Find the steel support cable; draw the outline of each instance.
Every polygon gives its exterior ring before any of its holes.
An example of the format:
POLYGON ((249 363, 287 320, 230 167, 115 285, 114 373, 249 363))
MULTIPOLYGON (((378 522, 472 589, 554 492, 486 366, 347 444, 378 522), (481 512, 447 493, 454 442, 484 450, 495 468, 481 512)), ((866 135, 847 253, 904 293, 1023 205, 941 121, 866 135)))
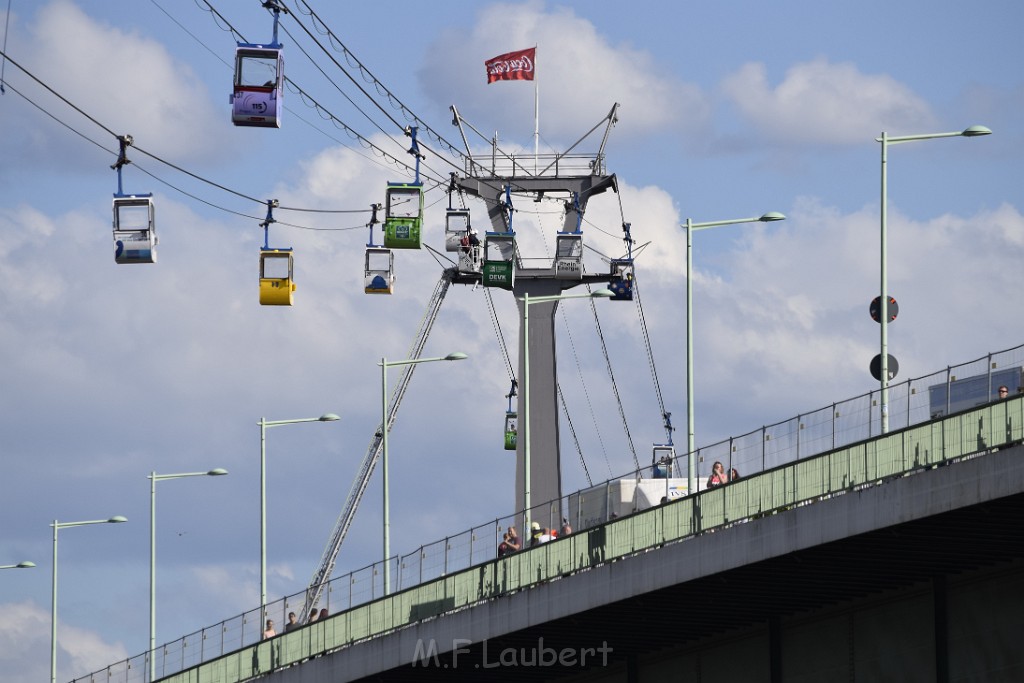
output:
POLYGON ((593 486, 593 482, 583 454, 582 448, 570 416, 564 396, 560 384, 557 387, 558 397, 575 446, 578 455, 589 486, 593 486))
MULTIPOLYGON (((317 605, 334 567, 343 542, 352 523, 357 508, 366 489, 382 448, 383 429, 390 429, 394 422, 398 407, 412 377, 416 365, 411 364, 403 367, 398 383, 392 393, 389 414, 373 438, 350 490, 343 509, 317 569, 307 589, 303 612, 306 616, 317 605)), ((436 286, 407 357, 411 359, 419 358, 450 285, 455 269, 446 269, 436 286)))
MULTIPOLYGON (((285 76, 284 83, 325 120, 329 120, 337 127, 362 144, 368 149, 375 151, 385 160, 410 172, 415 170, 396 157, 386 152, 357 132, 324 107, 292 80, 285 76)), ((287 36, 293 40, 296 46, 307 58, 336 89, 344 97, 377 128, 390 139, 399 144, 397 140, 387 133, 346 94, 325 72, 286 27, 281 27, 287 36)), ((239 42, 248 42, 246 38, 231 25, 229 21, 206 0, 201 0, 207 7, 207 12, 213 16, 219 28, 222 21, 226 28, 221 29, 231 33, 239 42)), ((330 54, 297 19, 297 23, 330 58, 330 54)), ((397 121, 390 119, 397 125, 397 121)))
MULTIPOLYGON (((633 294, 641 326, 645 349, 647 354, 656 396, 663 421, 668 432, 668 441, 672 443, 671 429, 669 425, 668 417, 656 369, 652 346, 643 310, 635 268, 633 274, 633 294)), ((620 221, 626 225, 625 217, 621 194, 617 192, 620 211, 620 221)), ((633 253, 631 248, 627 253, 633 259, 633 253)), ((637 248, 641 251, 647 243, 637 248)), ((633 238, 629 237, 630 243, 633 238)))
POLYGON ((485 297, 492 325, 499 343, 502 355, 509 373, 509 377, 510 381, 515 382, 516 378, 515 372, 500 324, 494 305, 492 296, 489 288, 484 288, 485 297))
MULTIPOLYGON (((649 365, 658 403, 663 417, 667 414, 663 397, 656 369, 652 346, 642 304, 638 282, 635 271, 634 270, 633 287, 633 293, 640 322, 645 348, 647 352, 649 365)), ((671 434, 668 434, 669 439, 671 442, 671 434)))
MULTIPOLYGON (((284 82, 307 103, 311 103, 320 116, 328 120, 370 149, 376 150, 384 159, 413 173, 414 169, 377 146, 343 122, 329 110, 324 107, 292 80, 285 76, 284 82)), ((291 33, 286 26, 280 27, 297 47, 317 69, 335 88, 347 100, 375 127, 397 145, 405 147, 378 124, 343 91, 291 33)), ((242 42, 247 42, 246 38, 229 23, 207 0, 203 0, 208 8, 209 13, 224 23, 231 34, 242 42)), ((334 60, 326 49, 309 31, 303 24, 296 19, 296 24, 300 26, 313 41, 344 73, 344 69, 334 60)), ((402 128, 399 123, 382 110, 385 115, 396 125, 402 128)), ((350 80, 358 87, 360 86, 349 76, 350 80)), ((288 12, 294 19, 294 14, 289 11, 288 12)))
MULTIPOLYGON (((330 121, 335 127, 344 132, 352 139, 358 142, 366 149, 377 152, 380 156, 391 164, 404 168, 411 173, 414 169, 375 145, 339 119, 307 93, 297 84, 286 76, 284 80, 285 85, 301 98, 307 106, 315 110, 322 119, 330 121)), ((214 23, 223 30, 231 33, 239 42, 248 42, 246 38, 239 32, 206 0, 195 0, 197 5, 201 2, 207 6, 205 11, 214 17, 214 23), (223 22, 224 26, 219 25, 223 22)), ((297 46, 329 81, 334 83, 296 40, 297 46)), ((347 147, 348 145, 320 130, 315 126, 296 114, 298 118, 327 137, 347 147)), ((202 46, 216 56, 215 52, 183 27, 182 28, 202 46)), ((233 67, 218 56, 220 60, 230 69, 233 67)), ((339 92, 351 102, 350 98, 338 88, 339 92)), ((291 37, 286 27, 282 27, 285 33, 291 37)), ((372 157, 365 157, 369 160, 376 162, 372 157)), ((294 112, 289 106, 286 110, 294 112)), ((353 106, 359 107, 352 102, 353 106)))
MULTIPOLYGON (((120 140, 120 136, 59 93, 0 50, 1 55, 22 72, 53 95, 94 124, 116 139, 120 140)), ((183 168, 133 144, 132 147, 148 157, 197 180, 244 199, 263 205, 266 202, 227 187, 183 168)), ((85 139, 102 148, 106 148, 64 122, 12 86, 13 90, 28 102, 54 120, 85 139)), ((215 208, 242 216, 247 216, 200 199, 186 192, 135 164, 137 168, 155 179, 184 194, 215 208)), ((287 207, 293 211, 314 211, 322 213, 368 213, 368 209, 348 210, 318 210, 287 207)), ((282 222, 280 224, 306 229, 314 229, 282 222)))
MULTIPOLYGON (((337 37, 321 18, 317 15, 305 0, 299 0, 307 11, 298 8, 300 12, 310 17, 316 26, 323 27, 316 30, 329 38, 332 46, 337 45, 335 49, 340 50, 349 64, 363 75, 364 82, 372 83, 379 94, 385 95, 390 103, 402 112, 403 116, 410 122, 418 125, 440 144, 444 146, 449 153, 465 161, 465 155, 417 116, 384 86, 382 82, 373 75, 337 37)), ((383 109, 355 80, 337 61, 332 58, 334 62, 366 96, 397 124, 383 109)))
POLYGON ((602 350, 615 399, 636 468, 639 470, 640 466, 635 447, 628 424, 610 360, 606 342, 600 322, 596 305, 592 298, 590 302, 594 320, 595 326, 602 350))
MULTIPOLYGON (((259 221, 264 217, 246 214, 215 204, 182 189, 167 181, 148 170, 144 167, 137 164, 133 164, 139 171, 187 197, 221 211, 241 217, 259 221)), ((59 118, 25 95, 15 87, 7 83, 8 87, 16 94, 41 112, 72 132, 106 152, 117 156, 117 152, 113 152, 59 118)), ((289 227, 310 230, 321 230, 321 229, 293 224, 285 222, 280 223, 289 227)), ((352 228, 322 229, 323 230, 337 230, 362 229, 366 225, 362 225, 352 228)))
MULTIPOLYGON (((390 134, 381 126, 348 95, 341 88, 326 72, 296 39, 286 27, 282 27, 282 29, 288 37, 292 39, 296 46, 337 91, 361 114, 379 131, 397 145, 404 149, 404 141, 400 141, 390 134)), ((306 30, 307 34, 311 36, 316 44, 326 53, 326 49, 306 30)), ((286 77, 285 82, 298 89, 297 85, 286 77)), ((403 163, 400 163, 409 171, 414 173, 414 169, 403 163)), ((308 94, 303 93, 303 99, 313 100, 308 94)), ((460 167, 450 162, 447 162, 455 168, 461 171, 460 167)), ((423 164, 426 168, 430 169, 429 165, 424 162, 423 164)), ((439 183, 442 182, 434 178, 435 182, 439 183)), ((393 123, 397 123, 394 119, 390 119, 393 123)), ((436 175, 438 171, 431 169, 436 175)), ((441 156, 435 154, 438 158, 443 159, 441 156)), ((429 149, 424 143, 423 147, 429 149)), ((357 134, 361 139, 363 136, 357 134)), ((350 129, 347 125, 345 129, 350 129)), ((321 108, 319 104, 316 107, 321 108)), ((422 173, 421 171, 421 175, 428 175, 422 173)))
POLYGON ((571 329, 568 324, 563 308, 562 315, 562 321, 565 326, 577 372, 580 378, 584 393, 584 395, 599 444, 609 472, 609 476, 613 476, 612 471, 601 431, 586 383, 583 380, 583 373, 575 345, 571 329))

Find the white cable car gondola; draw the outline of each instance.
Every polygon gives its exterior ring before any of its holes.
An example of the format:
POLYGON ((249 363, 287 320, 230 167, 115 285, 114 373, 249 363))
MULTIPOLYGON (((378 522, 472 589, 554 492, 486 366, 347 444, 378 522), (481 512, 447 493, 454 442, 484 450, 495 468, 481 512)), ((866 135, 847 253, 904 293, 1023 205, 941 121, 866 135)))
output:
POLYGON ((674 470, 675 455, 674 446, 670 444, 654 444, 652 454, 653 478, 671 479, 674 474, 674 470))
POLYGON ((582 233, 575 232, 573 233, 558 233, 556 237, 555 277, 561 279, 571 279, 582 280, 583 273, 582 250, 583 252, 582 233))
POLYGON ((138 195, 115 195, 113 199, 113 237, 115 252, 115 260, 118 264, 155 263, 157 259, 156 247, 158 240, 155 230, 155 210, 151 193, 138 195))
POLYGON ((458 252, 462 246, 461 242, 463 238, 467 236, 471 227, 470 214, 468 210, 464 209, 453 209, 449 208, 446 212, 445 247, 447 252, 458 252))
POLYGON ((122 168, 131 162, 127 159, 126 150, 134 141, 131 135, 118 136, 120 147, 118 159, 111 168, 117 171, 118 185, 117 191, 113 196, 113 235, 115 262, 119 264, 148 263, 155 263, 157 255, 155 248, 158 242, 155 223, 155 209, 151 193, 141 194, 127 194, 123 192, 122 177, 122 168))
POLYGON ((372 214, 371 219, 367 226, 369 230, 369 240, 366 246, 364 264, 364 292, 368 294, 393 294, 395 278, 394 267, 394 256, 391 249, 373 244, 373 231, 374 225, 379 223, 377 213, 381 207, 380 203, 371 205, 372 214))
POLYGON ((282 8, 272 1, 263 4, 274 13, 273 40, 268 44, 238 43, 236 48, 234 86, 231 97, 232 109, 232 122, 237 126, 264 127, 280 127, 283 108, 282 100, 284 79, 282 46, 277 39, 279 16, 282 8))
POLYGON ((368 294, 393 294, 395 278, 394 269, 394 256, 392 250, 382 247, 367 247, 365 254, 364 283, 364 292, 368 294))

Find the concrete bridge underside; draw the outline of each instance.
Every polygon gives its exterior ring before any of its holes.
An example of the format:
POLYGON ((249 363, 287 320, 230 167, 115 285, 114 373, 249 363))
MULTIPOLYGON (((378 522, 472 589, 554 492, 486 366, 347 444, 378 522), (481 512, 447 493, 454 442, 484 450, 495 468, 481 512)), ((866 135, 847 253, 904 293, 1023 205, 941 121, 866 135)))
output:
POLYGON ((431 680, 500 680, 677 681, 960 680, 1024 680, 1024 447, 1020 446, 956 462, 715 531, 603 565, 356 644, 266 676, 272 683, 431 680))

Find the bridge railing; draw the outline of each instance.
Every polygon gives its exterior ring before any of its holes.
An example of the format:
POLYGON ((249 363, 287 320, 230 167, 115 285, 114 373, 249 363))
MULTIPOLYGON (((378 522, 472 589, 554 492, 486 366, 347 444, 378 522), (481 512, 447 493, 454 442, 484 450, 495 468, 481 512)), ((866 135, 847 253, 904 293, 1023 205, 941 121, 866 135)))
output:
MULTIPOLYGON (((242 681, 282 665, 472 603, 617 557, 739 519, 763 514, 903 472, 1020 439, 1024 415, 1024 394, 1014 393, 1010 400, 992 402, 970 411, 932 420, 935 406, 929 405, 929 388, 968 377, 990 376, 1008 368, 1024 368, 1024 345, 890 387, 890 434, 880 441, 876 391, 700 448, 694 453, 696 469, 704 477, 715 460, 741 472, 740 481, 619 520, 607 516, 605 524, 496 561, 496 551, 505 530, 523 514, 496 519, 390 559, 391 594, 385 598, 382 562, 333 578, 323 592, 323 605, 332 616, 268 641, 261 641, 264 618, 271 618, 282 632, 288 612, 303 609, 305 591, 268 603, 265 617, 259 607, 168 643, 153 651, 155 679, 169 678, 175 682, 242 681)), ((73 681, 77 683, 145 683, 149 681, 147 652, 73 681)), ((540 522, 548 528, 559 528, 560 517, 569 515, 570 495, 548 504, 549 518, 540 522)), ((649 466, 615 479, 653 477, 649 466)), ((526 550, 527 530, 517 529, 526 550)))

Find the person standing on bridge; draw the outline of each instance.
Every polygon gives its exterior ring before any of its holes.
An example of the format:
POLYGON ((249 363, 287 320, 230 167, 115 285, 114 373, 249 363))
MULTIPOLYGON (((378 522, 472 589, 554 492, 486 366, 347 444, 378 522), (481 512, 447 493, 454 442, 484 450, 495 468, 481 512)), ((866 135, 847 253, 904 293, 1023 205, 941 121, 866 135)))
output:
POLYGON ((707 481, 707 489, 725 484, 728 480, 723 464, 719 461, 715 461, 712 467, 712 472, 707 481))
POLYGON ((266 619, 266 627, 263 633, 263 639, 268 639, 273 637, 277 635, 275 630, 273 621, 270 619, 266 619))

